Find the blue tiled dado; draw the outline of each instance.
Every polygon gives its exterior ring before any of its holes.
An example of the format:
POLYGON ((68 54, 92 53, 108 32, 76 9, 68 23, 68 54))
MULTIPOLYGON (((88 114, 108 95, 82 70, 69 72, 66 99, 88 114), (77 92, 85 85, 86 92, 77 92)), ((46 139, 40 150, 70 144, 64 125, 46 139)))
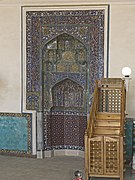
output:
POLYGON ((22 150, 27 151, 28 147, 27 138, 28 140, 27 123, 27 119, 23 117, 19 118, 20 117, 0 117, 0 149, 17 150, 22 150))
POLYGON ((21 114, 17 115, 19 114, 2 115, 2 117, 0 113, 0 151, 4 151, 19 152, 26 152, 26 153, 31 151, 31 116, 27 114, 25 115, 21 114))
POLYGON ((132 118, 128 118, 126 119, 125 128, 126 128, 125 131, 125 139, 126 147, 125 145, 126 149, 125 147, 126 151, 126 159, 127 163, 131 163, 132 159, 133 151, 133 119, 132 118))

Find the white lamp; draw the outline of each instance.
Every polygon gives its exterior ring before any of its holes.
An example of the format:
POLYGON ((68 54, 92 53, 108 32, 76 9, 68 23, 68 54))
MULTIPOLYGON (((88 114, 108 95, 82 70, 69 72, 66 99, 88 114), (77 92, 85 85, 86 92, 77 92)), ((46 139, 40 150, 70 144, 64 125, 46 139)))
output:
POLYGON ((122 68, 122 73, 124 77, 123 78, 125 81, 126 91, 128 91, 129 87, 129 80, 131 79, 130 74, 131 76, 131 68, 127 67, 123 67, 125 68, 122 68))
POLYGON ((129 77, 131 74, 131 68, 127 67, 123 67, 125 68, 122 68, 122 73, 124 76, 125 77, 129 77))

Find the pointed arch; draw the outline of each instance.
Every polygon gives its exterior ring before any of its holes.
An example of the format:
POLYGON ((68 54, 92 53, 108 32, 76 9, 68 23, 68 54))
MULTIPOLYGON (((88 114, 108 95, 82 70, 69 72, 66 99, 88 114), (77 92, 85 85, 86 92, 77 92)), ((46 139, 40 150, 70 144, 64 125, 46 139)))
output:
POLYGON ((52 89, 53 108, 60 108, 60 107, 65 109, 82 108, 84 103, 84 99, 83 94, 84 90, 83 87, 74 81, 68 78, 67 78, 63 80, 54 85, 52 89))
POLYGON ((61 72, 84 72, 86 71, 87 57, 87 50, 85 46, 82 42, 75 38, 73 36, 66 33, 61 33, 63 34, 59 35, 53 39, 46 43, 42 51, 44 66, 44 67, 46 71, 61 72), (52 64, 54 65, 52 65, 50 69, 50 66, 52 64))

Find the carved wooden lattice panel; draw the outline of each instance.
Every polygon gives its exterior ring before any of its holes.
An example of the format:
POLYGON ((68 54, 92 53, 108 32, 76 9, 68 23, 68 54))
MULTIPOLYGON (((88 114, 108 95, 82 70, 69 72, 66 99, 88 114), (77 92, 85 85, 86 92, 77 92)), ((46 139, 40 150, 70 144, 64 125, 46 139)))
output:
POLYGON ((90 149, 89 154, 90 152, 89 157, 89 173, 92 174, 103 174, 103 137, 95 137, 97 138, 93 138, 89 139, 89 151, 90 149))
POLYGON ((108 110, 109 112, 120 113, 121 107, 121 90, 117 89, 113 90, 108 90, 107 95, 108 93, 108 110))
POLYGON ((92 175, 104 175, 102 174, 111 175, 118 175, 119 173, 119 139, 112 138, 108 137, 95 137, 97 138, 93 138, 89 139, 89 159, 89 173, 92 175))
POLYGON ((106 110, 106 91, 104 89, 100 89, 98 95, 99 93, 99 106, 98 109, 99 107, 99 112, 105 112, 106 110))
POLYGON ((105 112, 120 113, 121 109, 121 90, 119 89, 115 89, 101 88, 99 91, 99 100, 100 98, 99 105, 99 111, 101 112, 105 112))
POLYGON ((119 174, 119 139, 110 138, 108 137, 104 137, 104 174, 111 175, 109 174, 115 175, 119 174))

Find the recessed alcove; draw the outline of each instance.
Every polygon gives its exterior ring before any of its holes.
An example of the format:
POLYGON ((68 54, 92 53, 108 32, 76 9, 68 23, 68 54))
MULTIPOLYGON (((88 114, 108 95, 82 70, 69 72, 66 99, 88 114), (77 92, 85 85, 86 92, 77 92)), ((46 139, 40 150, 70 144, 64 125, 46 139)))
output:
POLYGON ((83 87, 82 87, 77 83, 76 82, 71 80, 67 78, 68 79, 63 80, 56 84, 52 87, 52 93, 53 107, 51 108, 55 109, 62 108, 60 109, 67 110, 78 109, 78 110, 83 108, 84 104, 84 91, 83 87))

